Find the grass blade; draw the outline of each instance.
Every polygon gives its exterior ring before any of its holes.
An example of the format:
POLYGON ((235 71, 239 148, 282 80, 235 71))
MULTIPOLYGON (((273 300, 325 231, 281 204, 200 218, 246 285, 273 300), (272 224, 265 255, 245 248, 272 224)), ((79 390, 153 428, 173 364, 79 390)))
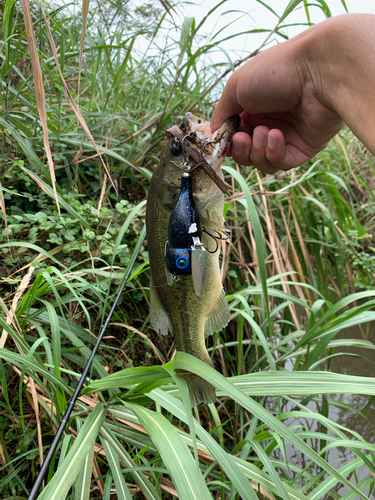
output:
POLYGON ((87 386, 84 392, 86 395, 94 392, 107 390, 110 388, 121 387, 123 388, 130 387, 137 384, 153 382, 157 380, 162 380, 169 381, 170 377, 164 367, 153 366, 149 367, 140 367, 128 368, 112 374, 101 380, 96 380, 87 386))
MULTIPOLYGON (((227 453, 220 446, 195 419, 193 419, 196 433, 223 470, 228 475, 237 491, 243 500, 256 500, 257 496, 249 485, 248 481, 240 469, 231 456, 227 453)), ((152 399, 185 423, 189 423, 186 413, 182 404, 179 400, 159 389, 155 389, 149 394, 152 399)))
POLYGON ((86 458, 94 443, 96 437, 99 432, 101 427, 104 422, 107 410, 102 404, 98 404, 94 409, 85 422, 61 467, 57 471, 52 479, 47 486, 39 496, 37 500, 64 500, 84 464, 86 458))
MULTIPOLYGON (((124 464, 127 468, 131 469, 135 468, 135 464, 131 457, 111 431, 108 425, 105 423, 101 430, 101 434, 117 453, 124 464)), ((141 490, 145 496, 147 500, 159 500, 160 497, 155 487, 140 471, 136 470, 135 469, 133 473, 130 469, 130 472, 135 482, 141 490)), ((125 440, 127 438, 124 436, 125 440)))
POLYGON ((91 448, 87 454, 82 468, 80 471, 74 484, 74 493, 75 495, 74 500, 89 500, 90 488, 92 472, 92 464, 94 453, 94 443, 93 441, 91 448))
POLYGON ((260 279, 263 292, 267 316, 269 321, 269 325, 271 325, 269 307, 267 285, 267 280, 265 262, 265 250, 261 227, 258 214, 249 189, 245 179, 233 167, 223 166, 223 170, 233 176, 240 186, 243 191, 244 192, 247 206, 247 210, 249 215, 256 244, 256 248, 259 270, 260 279))
POLYGON ((285 426, 276 418, 264 408, 246 395, 223 376, 201 361, 185 353, 178 352, 175 361, 175 369, 181 369, 194 372, 211 383, 233 399, 239 404, 276 431, 281 436, 296 447, 324 470, 331 475, 338 479, 341 483, 357 493, 358 497, 368 500, 368 498, 315 452, 301 439, 294 434, 289 428, 285 426))
POLYGON ((118 500, 131 500, 132 497, 126 484, 122 473, 119 460, 118 455, 108 442, 103 438, 101 438, 101 442, 103 446, 114 480, 116 488, 116 493, 118 500))
POLYGON ((212 497, 194 459, 183 441, 176 430, 164 416, 158 413, 149 410, 138 405, 125 403, 137 416, 140 422, 147 431, 150 436, 157 447, 164 462, 170 473, 179 496, 185 500, 212 500, 212 497))
POLYGON ((60 207, 56 187, 56 182, 54 166, 49 141, 47 122, 47 118, 45 102, 43 81, 39 58, 37 50, 33 24, 28 0, 21 0, 21 3, 24 15, 25 26, 27 34, 29 51, 31 58, 34 82, 35 95, 39 114, 43 130, 44 140, 44 146, 48 161, 52 185, 55 199, 59 214, 60 212, 60 207))

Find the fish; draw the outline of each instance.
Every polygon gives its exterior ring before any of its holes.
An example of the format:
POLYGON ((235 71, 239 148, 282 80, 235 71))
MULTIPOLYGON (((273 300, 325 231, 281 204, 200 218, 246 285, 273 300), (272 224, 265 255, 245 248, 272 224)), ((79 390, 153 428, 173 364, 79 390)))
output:
MULTIPOLYGON (((222 180, 224 178, 221 166, 230 147, 232 138, 240 123, 240 116, 229 118, 213 135, 210 131, 210 123, 188 112, 183 119, 180 128, 184 136, 182 143, 174 137, 170 138, 152 177, 148 194, 146 214, 146 229, 150 268, 150 323, 154 330, 162 335, 173 334, 176 350, 187 353, 212 366, 212 362, 205 345, 205 335, 209 335, 226 327, 230 318, 230 314, 225 292, 221 282, 219 263, 219 245, 213 236, 220 234, 223 224, 224 194, 206 172, 198 166, 190 173, 194 208, 206 231, 201 234, 201 243, 206 250, 204 257, 204 269, 198 284, 199 292, 195 290, 197 286, 192 275, 181 275, 172 277, 166 266, 166 250, 171 233, 170 221, 172 212, 176 213, 176 206, 182 191, 182 178, 187 165, 183 145, 187 139, 196 146, 204 159, 222 180)), ((183 377, 187 382, 192 406, 204 403, 213 403, 216 399, 215 388, 207 381, 195 374, 184 372, 183 377)), ((196 228, 195 222, 190 227, 196 228)))

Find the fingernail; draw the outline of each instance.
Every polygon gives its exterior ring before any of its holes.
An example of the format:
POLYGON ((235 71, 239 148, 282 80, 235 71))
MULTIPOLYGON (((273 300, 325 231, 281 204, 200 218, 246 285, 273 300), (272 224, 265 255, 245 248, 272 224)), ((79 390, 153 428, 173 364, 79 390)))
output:
POLYGON ((241 143, 235 143, 237 144, 233 144, 233 152, 237 155, 242 155, 244 153, 245 149, 244 145, 241 143))
POLYGON ((254 131, 253 136, 253 144, 255 147, 259 147, 263 146, 266 142, 266 138, 263 134, 258 131, 254 131))
POLYGON ((271 134, 268 134, 268 147, 271 148, 276 148, 278 144, 278 137, 275 136, 271 134))

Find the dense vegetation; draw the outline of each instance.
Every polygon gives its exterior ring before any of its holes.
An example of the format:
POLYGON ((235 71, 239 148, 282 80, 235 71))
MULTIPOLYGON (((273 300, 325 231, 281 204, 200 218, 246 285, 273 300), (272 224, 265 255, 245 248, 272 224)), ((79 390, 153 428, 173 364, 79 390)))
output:
MULTIPOLYGON (((150 499, 164 498, 279 499, 368 498, 375 493, 375 446, 356 432, 329 419, 329 408, 340 405, 365 417, 375 397, 375 379, 330 372, 331 362, 346 347, 367 349, 370 358, 375 347, 366 337, 369 323, 375 320, 375 203, 375 160, 346 129, 322 153, 299 170, 271 176, 235 165, 228 159, 224 168, 230 192, 224 211, 232 239, 223 246, 222 273, 233 318, 227 329, 207 339, 216 370, 186 355, 174 356, 173 338, 161 338, 150 328, 148 312, 149 280, 147 247, 142 249, 92 368, 90 379, 50 466, 42 499, 150 499), (176 368, 198 372, 217 387, 219 403, 190 410, 186 387, 176 368), (365 394, 369 399, 362 412, 332 398, 329 394, 365 394), (352 451, 354 459, 333 468, 326 460, 328 451, 336 446, 352 451), (341 330, 359 324, 364 334, 361 340, 336 338, 341 330), (285 450, 290 445, 305 458, 294 464, 285 450)), ((179 14, 166 2, 134 8, 126 2, 83 2, 81 14, 61 2, 45 14, 40 3, 7 1, 0 4, 1 163, 0 206, 1 241, 0 352, 0 498, 26 499, 134 253, 144 238, 144 212, 150 176, 163 148, 164 131, 190 111, 208 118, 224 83, 229 61, 224 51, 221 63, 210 64, 210 55, 219 48, 226 31, 204 37, 206 19, 198 26, 192 17, 180 22, 179 14)), ((265 34, 262 47, 275 36, 285 38, 290 14, 296 8, 304 9, 308 26, 310 17, 308 1, 294 0, 272 26, 248 32, 265 34)), ((319 0, 318 7, 329 17, 329 5, 319 0)))

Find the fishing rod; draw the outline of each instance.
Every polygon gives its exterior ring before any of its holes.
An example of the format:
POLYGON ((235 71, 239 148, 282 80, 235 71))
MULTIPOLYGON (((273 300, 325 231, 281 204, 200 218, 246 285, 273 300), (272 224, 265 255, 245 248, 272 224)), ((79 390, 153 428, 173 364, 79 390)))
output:
POLYGON ((136 247, 133 254, 133 257, 117 295, 99 336, 88 361, 86 365, 67 409, 64 413, 60 424, 49 451, 27 500, 35 500, 43 480, 53 456, 59 444, 60 439, 70 418, 71 414, 92 364, 93 360, 103 338, 105 332, 108 326, 121 295, 128 280, 145 238, 145 230, 143 229, 141 236, 137 243, 136 247))

